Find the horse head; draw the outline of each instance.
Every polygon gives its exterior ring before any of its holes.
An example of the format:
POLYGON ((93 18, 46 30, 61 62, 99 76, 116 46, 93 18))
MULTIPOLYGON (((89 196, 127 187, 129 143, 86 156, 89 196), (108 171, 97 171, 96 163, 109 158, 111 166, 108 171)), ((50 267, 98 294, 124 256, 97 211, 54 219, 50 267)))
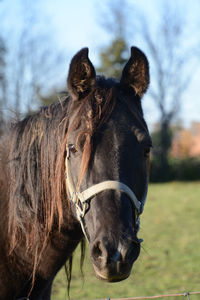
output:
POLYGON ((80 223, 83 231, 89 243, 90 255, 97 278, 111 282, 119 281, 128 277, 134 262, 138 257, 140 252, 140 241, 137 236, 139 228, 139 216, 143 209, 147 193, 148 179, 148 166, 151 141, 147 126, 144 120, 141 104, 141 98, 148 88, 149 80, 149 65, 146 57, 137 47, 131 47, 131 56, 124 68, 119 82, 114 80, 96 76, 95 69, 88 57, 88 49, 84 48, 73 57, 68 74, 68 87, 71 99, 70 112, 70 121, 68 131, 66 154, 66 183, 73 213, 80 223))

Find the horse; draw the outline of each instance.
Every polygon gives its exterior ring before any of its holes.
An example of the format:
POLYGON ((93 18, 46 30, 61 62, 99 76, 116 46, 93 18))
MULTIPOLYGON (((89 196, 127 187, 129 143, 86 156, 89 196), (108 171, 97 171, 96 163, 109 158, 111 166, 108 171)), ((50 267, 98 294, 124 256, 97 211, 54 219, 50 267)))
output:
POLYGON ((0 141, 0 300, 18 300, 22 299, 49 300, 53 281, 58 271, 68 262, 68 280, 71 275, 72 254, 80 242, 88 241, 91 260, 97 278, 109 282, 117 282, 125 279, 129 276, 133 264, 139 256, 141 241, 138 237, 140 215, 143 210, 147 194, 148 180, 149 155, 152 144, 147 125, 144 119, 141 100, 149 85, 149 63, 144 53, 136 47, 131 47, 131 55, 123 69, 120 81, 96 75, 95 69, 88 56, 88 48, 81 49, 71 60, 67 80, 69 95, 62 100, 27 116, 23 120, 12 122, 0 141))

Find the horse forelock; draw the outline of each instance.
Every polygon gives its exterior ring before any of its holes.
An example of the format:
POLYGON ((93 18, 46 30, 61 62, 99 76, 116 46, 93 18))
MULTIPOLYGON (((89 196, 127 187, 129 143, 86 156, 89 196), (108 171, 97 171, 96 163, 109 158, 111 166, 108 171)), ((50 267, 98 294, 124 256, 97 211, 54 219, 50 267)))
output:
POLYGON ((84 98, 76 111, 75 117, 72 123, 68 129, 67 137, 70 137, 71 132, 79 128, 76 140, 76 147, 82 149, 82 158, 80 170, 79 174, 78 189, 80 185, 89 164, 93 149, 93 139, 95 135, 106 122, 110 116, 112 112, 116 102, 115 89, 115 82, 112 80, 107 80, 103 77, 98 77, 97 82, 95 88, 88 96, 84 98))

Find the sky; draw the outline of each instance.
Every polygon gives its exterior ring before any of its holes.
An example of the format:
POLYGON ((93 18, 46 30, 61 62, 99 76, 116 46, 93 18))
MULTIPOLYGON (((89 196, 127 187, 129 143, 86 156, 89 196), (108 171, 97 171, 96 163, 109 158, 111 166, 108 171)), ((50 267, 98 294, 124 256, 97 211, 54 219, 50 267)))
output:
MULTIPOLYGON (((13 49, 17 41, 17 33, 20 32, 23 21, 29 14, 30 8, 34 9, 36 17, 40 30, 48 33, 51 39, 51 43, 49 47, 53 48, 55 52, 61 52, 63 56, 63 67, 60 71, 59 75, 55 74, 55 77, 64 82, 66 79, 68 67, 72 56, 80 49, 85 46, 89 47, 89 57, 96 67, 99 63, 99 53, 102 48, 107 45, 112 37, 101 25, 109 16, 108 14, 103 14, 104 8, 108 0, 50 0, 37 0, 33 1, 29 0, 0 0, 0 24, 2 33, 10 36, 10 42, 13 43, 13 49), (23 11, 20 5, 23 1, 23 11)), ((191 83, 183 98, 182 108, 179 117, 183 122, 185 126, 189 126, 192 121, 200 121, 200 101, 199 97, 200 91, 200 59, 194 65, 191 83)), ((198 21, 200 13, 200 4, 199 0, 167 0, 177 6, 179 12, 184 6, 190 29, 185 45, 190 45, 200 38, 197 28, 200 24, 198 21)), ((129 0, 129 5, 136 5, 140 12, 145 15, 148 20, 151 27, 154 28, 159 20, 160 9, 165 0, 129 0)), ((153 101, 147 93, 143 101, 144 110, 147 121, 152 124, 157 122, 159 115, 153 101)), ((144 52, 142 40, 132 32, 128 38, 129 45, 135 45, 140 47, 144 52)))

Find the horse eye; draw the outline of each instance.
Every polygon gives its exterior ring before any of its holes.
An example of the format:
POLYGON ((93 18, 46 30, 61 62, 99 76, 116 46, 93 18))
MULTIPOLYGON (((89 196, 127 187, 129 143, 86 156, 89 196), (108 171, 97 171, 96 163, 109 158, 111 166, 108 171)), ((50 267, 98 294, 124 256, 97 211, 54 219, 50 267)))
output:
POLYGON ((74 145, 73 144, 69 144, 69 149, 72 153, 76 153, 77 151, 74 145))

